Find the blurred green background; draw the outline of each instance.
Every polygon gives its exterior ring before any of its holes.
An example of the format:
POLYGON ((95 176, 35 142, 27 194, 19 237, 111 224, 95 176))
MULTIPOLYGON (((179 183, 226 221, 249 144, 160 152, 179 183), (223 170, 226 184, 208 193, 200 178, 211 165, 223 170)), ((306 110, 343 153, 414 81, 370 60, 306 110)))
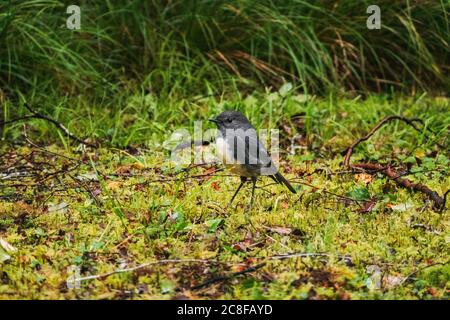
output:
MULTIPOLYGON (((286 83, 292 84, 293 92, 307 95, 356 97, 377 93, 391 96, 398 93, 417 96, 421 94, 446 95, 450 87, 450 26, 449 22, 450 0, 376 1, 381 10, 382 29, 370 30, 366 27, 367 8, 374 1, 291 1, 242 0, 238 1, 204 0, 143 1, 78 1, 81 11, 81 30, 70 30, 66 27, 67 7, 73 1, 36 0, 32 1, 0 1, 0 95, 2 118, 7 120, 26 113, 22 105, 25 101, 34 107, 68 124, 77 133, 105 139, 115 145, 143 141, 130 136, 121 141, 114 138, 119 135, 114 129, 130 120, 130 116, 139 114, 140 131, 150 137, 150 132, 160 131, 218 111, 215 107, 225 100, 238 101, 255 92, 267 93, 278 90, 286 83), (214 98, 208 104, 197 103, 206 97, 214 98)), ((16 137, 13 125, 2 131, 3 139, 16 137)))

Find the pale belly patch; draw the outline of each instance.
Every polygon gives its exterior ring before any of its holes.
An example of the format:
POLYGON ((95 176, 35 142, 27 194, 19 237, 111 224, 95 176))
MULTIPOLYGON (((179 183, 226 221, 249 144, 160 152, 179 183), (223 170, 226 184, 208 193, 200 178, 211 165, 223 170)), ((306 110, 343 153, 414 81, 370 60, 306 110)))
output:
POLYGON ((225 165, 227 165, 234 164, 234 160, 232 152, 233 152, 228 146, 228 145, 223 137, 218 137, 216 140, 216 149, 217 155, 220 161, 225 165))
POLYGON ((242 176, 250 177, 254 175, 246 169, 244 165, 237 163, 233 156, 233 151, 222 137, 218 137, 216 140, 216 149, 217 155, 219 159, 225 167, 233 173, 242 176))

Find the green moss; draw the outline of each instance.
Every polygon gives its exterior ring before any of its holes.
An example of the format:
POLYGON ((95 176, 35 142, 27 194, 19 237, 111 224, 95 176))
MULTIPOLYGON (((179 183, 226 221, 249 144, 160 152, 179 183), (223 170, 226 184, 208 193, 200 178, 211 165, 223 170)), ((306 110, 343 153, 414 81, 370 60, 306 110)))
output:
MULTIPOLYGON (((363 101, 341 100, 333 104, 317 99, 312 110, 311 132, 303 132, 308 138, 309 150, 299 149, 295 155, 283 155, 282 170, 298 189, 298 195, 288 194, 284 188, 265 179, 257 183, 271 193, 257 190, 254 208, 250 211, 246 208, 250 191, 247 187, 236 199, 236 210, 226 210, 226 205, 239 181, 237 177, 219 175, 192 180, 186 177, 205 173, 207 168, 196 168, 183 174, 167 162, 167 153, 162 147, 144 148, 135 154, 110 148, 89 151, 89 157, 71 175, 84 183, 77 183, 66 173, 44 180, 37 186, 7 188, 0 199, 0 237, 17 249, 0 262, 0 298, 153 299, 168 299, 181 294, 191 298, 258 299, 419 299, 448 298, 450 267, 448 263, 449 209, 437 214, 423 195, 401 188, 377 173, 368 184, 343 170, 341 152, 357 137, 368 131, 378 119, 396 109, 408 116, 421 115, 442 141, 450 121, 449 109, 431 99, 421 100, 429 106, 424 111, 419 104, 409 107, 409 100, 388 101, 373 97, 363 101), (239 271, 275 255, 296 252, 328 253, 329 257, 310 257, 269 260, 262 269, 194 292, 188 288, 217 276, 239 271), (82 278, 106 273, 164 259, 209 259, 215 263, 161 263, 104 277, 82 281, 79 289, 68 288, 66 282, 74 265, 82 278), (323 190, 361 200, 374 199, 377 204, 368 212, 363 212, 356 202, 341 199, 323 190), (373 275, 367 271, 369 266, 377 266, 381 277, 380 288, 370 289, 366 285, 373 275), (306 182, 318 189, 295 183, 306 182), (399 285, 394 282, 401 278, 406 280, 399 285), (100 181, 94 177, 95 172, 102 176, 100 181), (286 231, 273 231, 282 226, 286 231)), ((420 134, 401 124, 391 124, 374 135, 368 144, 363 144, 356 149, 353 161, 373 160, 398 162, 414 156, 412 173, 408 178, 425 184, 442 195, 450 184, 447 152, 435 147, 433 141, 416 142, 420 134)), ((309 104, 297 104, 288 98, 280 109, 274 110, 272 121, 263 109, 256 125, 262 128, 271 121, 273 128, 293 114, 309 109, 309 104)), ((34 162, 52 162, 52 171, 67 165, 71 161, 31 148, 1 150, 20 158, 35 154, 34 162)), ((67 156, 80 157, 79 153, 53 145, 49 149, 67 156)), ((263 103, 265 96, 254 95, 254 100, 263 103)), ((33 184, 33 178, 23 178, 22 183, 33 184)), ((215 106, 208 113, 218 112, 215 106)))

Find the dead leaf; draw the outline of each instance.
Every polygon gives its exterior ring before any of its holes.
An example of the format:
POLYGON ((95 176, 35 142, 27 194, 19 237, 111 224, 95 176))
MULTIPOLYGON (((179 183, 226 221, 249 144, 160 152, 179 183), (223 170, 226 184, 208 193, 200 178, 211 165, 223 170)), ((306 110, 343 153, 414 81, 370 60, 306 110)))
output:
POLYGON ((247 269, 248 268, 244 265, 243 265, 239 264, 241 265, 236 265, 232 266, 231 270, 234 272, 241 272, 247 269))
POLYGON ((119 175, 123 175, 128 174, 131 172, 131 166, 129 165, 122 165, 124 166, 120 166, 116 169, 116 173, 119 175))
POLYGON ((131 171, 136 170, 142 170, 146 167, 142 164, 143 163, 137 162, 134 163, 120 166, 116 169, 116 173, 119 175, 126 175, 131 173, 131 171))
POLYGON ((100 195, 101 193, 101 189, 99 188, 95 188, 92 192, 93 195, 96 196, 100 195))
POLYGON ((54 212, 58 212, 63 213, 67 212, 67 210, 69 206, 69 204, 65 202, 62 202, 58 204, 49 204, 48 209, 47 207, 47 212, 51 213, 54 212))
POLYGON ((33 213, 34 211, 34 207, 22 201, 17 201, 19 202, 14 203, 14 210, 18 212, 22 212, 33 213))
POLYGON ((417 151, 416 149, 415 155, 414 153, 415 157, 416 157, 420 159, 421 158, 425 157, 426 155, 425 151, 422 149, 418 149, 417 151))
POLYGON ((292 229, 291 228, 283 227, 274 227, 262 226, 266 229, 272 232, 279 233, 277 234, 284 235, 288 235, 292 233, 292 229))
POLYGON ((253 257, 248 257, 250 258, 246 258, 245 261, 244 261, 247 266, 250 266, 255 264, 256 262, 257 264, 257 259, 253 257))
POLYGON ((137 183, 134 187, 134 190, 137 191, 143 191, 145 188, 145 184, 139 183, 138 185, 137 183))
POLYGON ((211 187, 217 191, 220 191, 221 189, 218 183, 214 181, 214 182, 211 183, 211 187))
POLYGON ((12 253, 17 251, 17 249, 6 241, 6 240, 0 237, 0 246, 7 252, 12 253))
POLYGON ((360 213, 368 213, 372 211, 376 204, 376 201, 374 200, 369 200, 371 201, 366 201, 362 207, 359 210, 360 213))
POLYGON ((137 170, 142 170, 146 167, 140 162, 136 162, 132 164, 131 167, 132 169, 137 170))
POLYGON ((107 186, 109 190, 113 190, 112 191, 117 189, 121 187, 122 186, 122 182, 116 181, 111 181, 107 183, 107 186))
POLYGON ((206 181, 210 179, 211 179, 212 175, 218 170, 214 167, 212 167, 207 169, 203 172, 203 173, 200 178, 201 181, 206 181))
POLYGON ((360 174, 355 174, 355 178, 357 181, 365 183, 366 185, 371 183, 373 180, 373 176, 369 174, 363 173, 358 173, 360 174))
POLYGON ((403 276, 397 275, 387 275, 383 277, 383 287, 389 289, 393 288, 402 284, 405 278, 403 276))
POLYGON ((414 206, 411 202, 406 202, 408 203, 392 204, 387 204, 387 207, 393 210, 393 211, 397 211, 402 212, 407 211, 415 207, 414 206))
POLYGON ((232 246, 232 248, 235 250, 245 252, 247 251, 247 246, 243 243, 237 243, 232 246))
POLYGON ((429 287, 427 290, 427 292, 433 296, 433 297, 437 297, 439 296, 439 292, 434 288, 433 287, 429 287))

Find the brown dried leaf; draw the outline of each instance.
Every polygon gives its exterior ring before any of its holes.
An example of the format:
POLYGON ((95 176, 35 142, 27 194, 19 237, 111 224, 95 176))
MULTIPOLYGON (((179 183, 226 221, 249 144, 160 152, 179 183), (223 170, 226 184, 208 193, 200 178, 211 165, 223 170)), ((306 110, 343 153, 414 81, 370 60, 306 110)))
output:
POLYGON ((369 174, 363 173, 358 173, 360 174, 355 174, 355 178, 357 181, 365 183, 366 185, 371 183, 373 180, 373 176, 369 174))
POLYGON ((211 183, 211 187, 217 191, 220 191, 221 189, 218 183, 214 181, 214 182, 211 183))
POLYGON ((0 237, 0 245, 5 251, 10 253, 18 251, 17 250, 17 249, 6 241, 6 240, 0 237))
POLYGON ((371 201, 366 201, 363 206, 359 210, 360 213, 368 213, 372 211, 375 206, 377 202, 374 200, 369 200, 371 201))
POLYGON ((114 190, 115 190, 121 187, 122 186, 122 182, 116 181, 109 181, 107 184, 108 189, 113 191, 114 190))
POLYGON ((279 233, 277 234, 284 235, 288 235, 292 233, 292 229, 291 228, 283 227, 279 227, 275 226, 275 227, 262 226, 266 229, 272 232, 279 233))
POLYGON ((235 250, 245 252, 247 251, 247 246, 243 243, 237 243, 232 246, 232 248, 235 250))
POLYGON ((389 289, 393 288, 402 284, 405 279, 406 278, 400 275, 387 275, 383 277, 383 287, 389 289))

